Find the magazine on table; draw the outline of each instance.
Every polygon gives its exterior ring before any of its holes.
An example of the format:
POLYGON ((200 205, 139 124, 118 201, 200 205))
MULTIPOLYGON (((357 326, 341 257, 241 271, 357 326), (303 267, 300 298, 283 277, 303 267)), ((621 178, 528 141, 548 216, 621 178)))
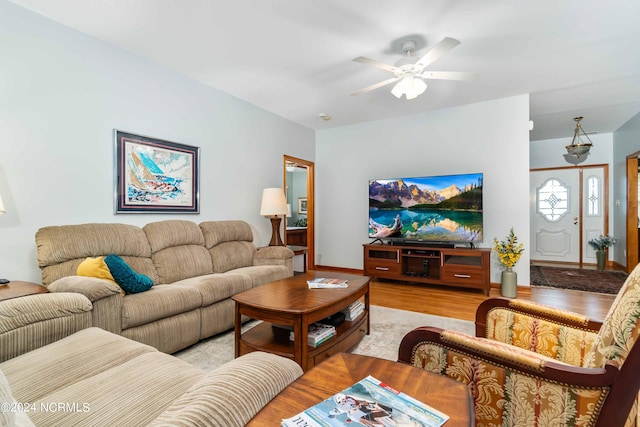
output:
POLYGON ((347 280, 342 279, 328 278, 317 278, 307 281, 307 283, 310 289, 325 288, 347 288, 348 286, 347 280))
POLYGON ((440 427, 448 420, 449 416, 407 395, 392 388, 373 377, 368 376, 355 384, 325 400, 290 418, 282 420, 282 427, 368 426, 395 426, 440 427))

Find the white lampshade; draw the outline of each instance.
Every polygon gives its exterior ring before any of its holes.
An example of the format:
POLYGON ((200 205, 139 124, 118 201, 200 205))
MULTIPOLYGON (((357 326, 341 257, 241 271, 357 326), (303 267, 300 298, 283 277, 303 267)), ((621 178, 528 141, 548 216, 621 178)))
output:
POLYGON ((420 78, 415 78, 411 73, 406 73, 398 83, 394 87, 391 91, 392 94, 398 98, 400 98, 404 94, 407 100, 414 99, 421 94, 427 89, 426 83, 420 78))
POLYGON ((263 190, 262 201, 260 215, 269 216, 286 215, 288 211, 286 197, 282 188, 267 188, 263 190))
POLYGON ((5 208, 4 207, 1 195, 0 196, 0 214, 5 214, 6 212, 5 208))

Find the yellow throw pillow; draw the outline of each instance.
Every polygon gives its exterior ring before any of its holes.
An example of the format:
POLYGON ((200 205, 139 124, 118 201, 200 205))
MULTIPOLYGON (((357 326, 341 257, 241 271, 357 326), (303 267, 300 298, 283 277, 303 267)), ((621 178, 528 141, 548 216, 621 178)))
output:
MULTIPOLYGON (((117 285, 117 284, 104 260, 104 257, 97 257, 95 258, 89 257, 82 261, 78 267, 76 274, 79 276, 92 277, 101 279, 108 280, 117 285)), ((120 290, 123 294, 124 296, 124 291, 120 290)))

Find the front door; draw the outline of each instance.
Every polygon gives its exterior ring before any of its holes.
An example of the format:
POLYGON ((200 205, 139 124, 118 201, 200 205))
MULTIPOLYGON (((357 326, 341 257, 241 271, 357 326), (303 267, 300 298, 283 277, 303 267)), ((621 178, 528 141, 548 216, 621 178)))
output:
POLYGON ((537 170, 532 170, 530 174, 531 216, 531 260, 581 264, 596 264, 595 251, 586 243, 591 239, 606 233, 606 221, 608 209, 607 196, 606 165, 590 167, 577 167, 537 170))

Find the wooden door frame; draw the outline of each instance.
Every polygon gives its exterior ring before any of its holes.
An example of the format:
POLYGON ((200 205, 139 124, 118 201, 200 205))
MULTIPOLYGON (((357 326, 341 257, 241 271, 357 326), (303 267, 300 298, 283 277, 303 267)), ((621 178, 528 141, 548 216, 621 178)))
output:
MULTIPOLYGON (((307 269, 311 270, 315 270, 315 247, 314 218, 315 214, 314 191, 315 186, 314 169, 314 162, 291 156, 285 154, 283 157, 283 180, 285 191, 287 190, 287 172, 286 168, 287 162, 292 162, 307 168, 307 258, 307 269)), ((285 222, 284 233, 285 241, 286 243, 286 224, 285 222)))
MULTIPOLYGON (((579 184, 580 188, 579 197, 579 215, 580 231, 579 240, 580 244, 579 263, 579 267, 583 267, 583 251, 585 243, 583 237, 583 183, 583 169, 603 168, 603 198, 606 202, 602 204, 604 209, 603 216, 603 230, 605 235, 608 235, 609 223, 609 164, 594 164, 592 165, 581 165, 543 168, 536 168, 530 169, 530 173, 532 172, 558 170, 573 169, 577 169, 579 176, 579 184)), ((532 225, 532 221, 530 218, 530 228, 532 225)))
POLYGON ((629 274, 639 262, 638 219, 638 156, 640 156, 640 151, 626 155, 627 203, 626 226, 626 269, 629 274))

